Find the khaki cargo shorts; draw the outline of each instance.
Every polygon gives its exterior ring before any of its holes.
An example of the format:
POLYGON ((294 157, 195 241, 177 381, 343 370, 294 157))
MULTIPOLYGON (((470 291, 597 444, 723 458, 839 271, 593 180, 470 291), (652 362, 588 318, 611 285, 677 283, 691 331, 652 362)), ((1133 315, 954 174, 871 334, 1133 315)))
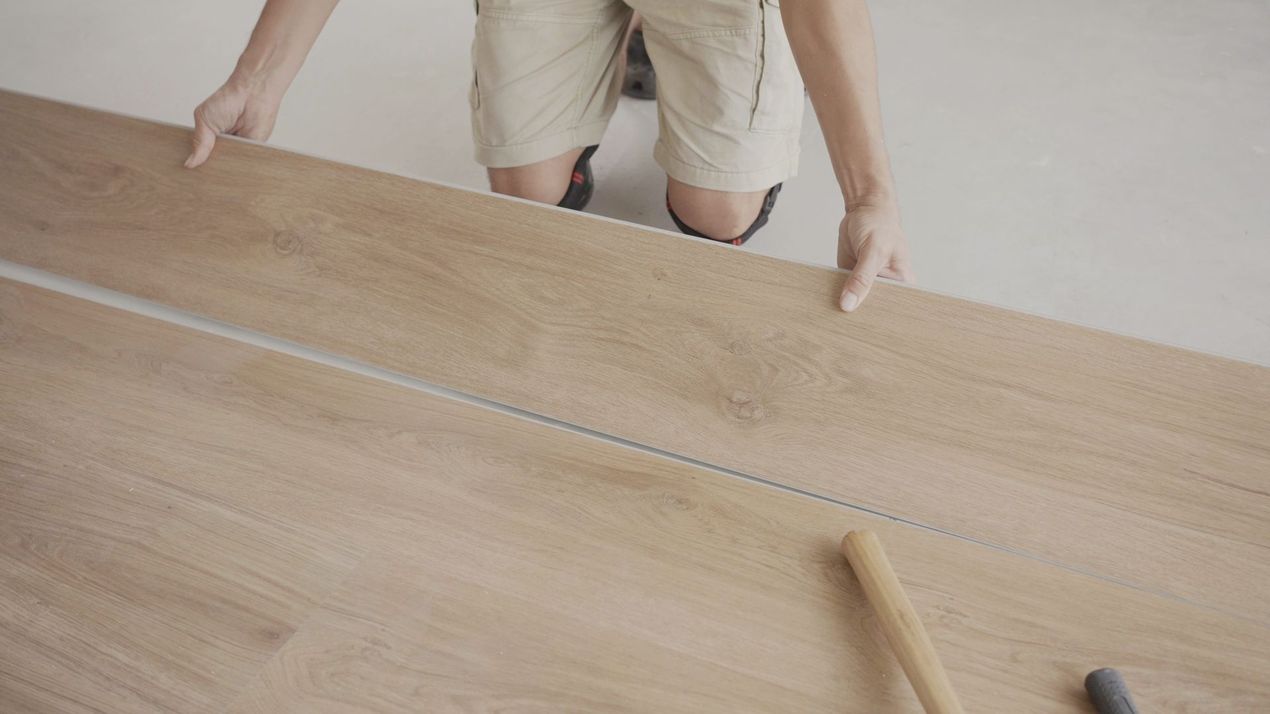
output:
POLYGON ((622 42, 634 11, 641 13, 647 50, 656 68, 659 135, 653 157, 669 176, 689 185, 724 191, 755 191, 769 188, 796 174, 804 93, 779 14, 778 0, 478 0, 473 56, 474 76, 470 96, 477 162, 489 167, 521 166, 552 158, 573 149, 599 143, 617 102, 622 82, 622 42))

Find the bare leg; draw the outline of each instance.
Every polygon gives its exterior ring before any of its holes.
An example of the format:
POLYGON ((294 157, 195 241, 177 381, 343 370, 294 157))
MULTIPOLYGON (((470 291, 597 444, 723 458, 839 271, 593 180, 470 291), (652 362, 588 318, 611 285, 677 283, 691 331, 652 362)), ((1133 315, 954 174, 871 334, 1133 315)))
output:
POLYGON ((583 148, 577 148, 555 157, 537 163, 515 167, 487 169, 491 188, 496 193, 515 196, 548 204, 558 204, 569 187, 574 166, 582 152, 583 148))

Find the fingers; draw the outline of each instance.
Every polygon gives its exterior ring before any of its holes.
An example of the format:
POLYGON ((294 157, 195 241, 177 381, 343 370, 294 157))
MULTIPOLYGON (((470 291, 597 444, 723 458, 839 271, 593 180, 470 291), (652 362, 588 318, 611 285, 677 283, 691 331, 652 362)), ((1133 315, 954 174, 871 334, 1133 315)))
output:
POLYGON ((863 302, 866 298, 878 273, 882 270, 888 259, 882 251, 871 246, 865 250, 856 263, 842 293, 840 300, 841 308, 846 312, 854 312, 863 302))
POLYGON ((916 279, 906 245, 904 245, 896 256, 891 260, 891 267, 898 277, 897 279, 907 282, 914 282, 916 279))
POLYGON ((192 138, 192 152, 183 165, 187 168, 194 168, 204 163, 209 157, 216 140, 217 131, 209 125, 201 111, 195 111, 195 126, 192 138))
POLYGON ((915 281, 915 276, 910 263, 906 257, 896 257, 891 260, 890 264, 882 268, 877 274, 881 277, 910 283, 915 281))
POLYGON ((267 140, 271 134, 275 119, 272 115, 260 113, 254 113, 249 110, 244 115, 233 133, 244 138, 262 142, 267 140))

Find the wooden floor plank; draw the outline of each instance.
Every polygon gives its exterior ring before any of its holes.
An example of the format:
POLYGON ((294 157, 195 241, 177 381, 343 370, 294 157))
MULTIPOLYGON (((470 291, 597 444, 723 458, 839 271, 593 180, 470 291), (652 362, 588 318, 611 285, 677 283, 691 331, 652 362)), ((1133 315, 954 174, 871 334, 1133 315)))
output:
MULTIPOLYGON (((189 700, 163 700, 167 710, 190 711, 215 693, 169 672, 191 670, 239 640, 277 631, 256 621, 228 626, 215 594, 266 601, 279 589, 299 590, 317 564, 351 551, 370 552, 246 685, 235 704, 240 711, 487 711, 840 712, 917 711, 916 704, 835 544, 848 528, 877 528, 971 711, 1086 712, 1079 681, 1086 670, 1110 664, 1126 670, 1146 711, 1254 711, 1270 703, 1270 627, 1085 576, 1032 560, 598 440, 16 283, 0 281, 0 443, 6 444, 6 484, 23 475, 0 548, 6 563, 39 562, 32 551, 65 553, 41 580, 0 570, 0 617, 0 710, 28 695, 10 683, 38 681, 45 690, 109 697, 116 680, 142 695, 157 687, 190 687, 189 700), (156 622, 175 632, 170 664, 147 660, 148 645, 114 624, 147 602, 156 622), (241 580, 173 592, 167 575, 208 567, 208 561, 239 563, 241 580), (80 553, 111 555, 107 569, 129 583, 113 601, 83 578, 80 553), (94 651, 117 652, 120 662, 98 677, 40 663, 94 651), (144 513, 178 508, 146 547, 120 547, 144 513), (238 526, 216 534, 186 504, 213 504, 238 526), (41 602, 75 639, 24 622, 41 602), (79 504, 99 504, 100 521, 72 517, 79 504), (296 523, 308 539, 294 544, 275 532, 296 523), (262 544, 285 542, 294 550, 284 559, 262 544), (271 563, 273 578, 255 574, 271 563)), ((113 712, 157 708, 119 695, 113 712)), ((76 711, 68 703, 49 698, 36 711, 76 711)))
POLYGON ((0 257, 193 311, 587 427, 1137 584, 1270 621, 1270 376, 1270 370, 906 289, 879 286, 867 309, 848 317, 833 308, 838 273, 227 140, 209 165, 194 172, 180 168, 189 138, 182 130, 0 92, 0 257))
MULTIPOLYGON (((115 408, 141 410, 149 422, 163 418, 152 402, 132 403, 122 389, 118 406, 96 400, 73 383, 98 376, 74 337, 48 332, 27 321, 41 312, 24 308, 25 293, 5 285, 0 292, 0 712, 56 711, 215 711, 273 654, 320 599, 351 571, 361 553, 302 521, 279 519, 209 497, 165 478, 154 462, 173 465, 163 445, 149 443, 144 424, 123 434, 103 426, 116 420, 115 408), (22 359, 52 352, 77 379, 41 379, 22 359)), ((124 347, 112 357, 125 364, 141 355, 124 347)))

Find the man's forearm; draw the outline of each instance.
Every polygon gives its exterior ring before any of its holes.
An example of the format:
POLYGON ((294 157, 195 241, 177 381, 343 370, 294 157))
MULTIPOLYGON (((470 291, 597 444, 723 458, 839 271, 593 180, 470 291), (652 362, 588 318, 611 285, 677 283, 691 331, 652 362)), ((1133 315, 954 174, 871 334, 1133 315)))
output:
POLYGON ((858 205, 891 202, 895 200, 888 155, 884 143, 878 94, 875 49, 869 14, 865 0, 784 0, 781 10, 787 36, 812 101, 848 210, 858 205))
POLYGON ((252 83, 256 90, 282 95, 295 77, 326 22, 339 0, 267 0, 248 43, 238 62, 234 75, 238 80, 252 83))

